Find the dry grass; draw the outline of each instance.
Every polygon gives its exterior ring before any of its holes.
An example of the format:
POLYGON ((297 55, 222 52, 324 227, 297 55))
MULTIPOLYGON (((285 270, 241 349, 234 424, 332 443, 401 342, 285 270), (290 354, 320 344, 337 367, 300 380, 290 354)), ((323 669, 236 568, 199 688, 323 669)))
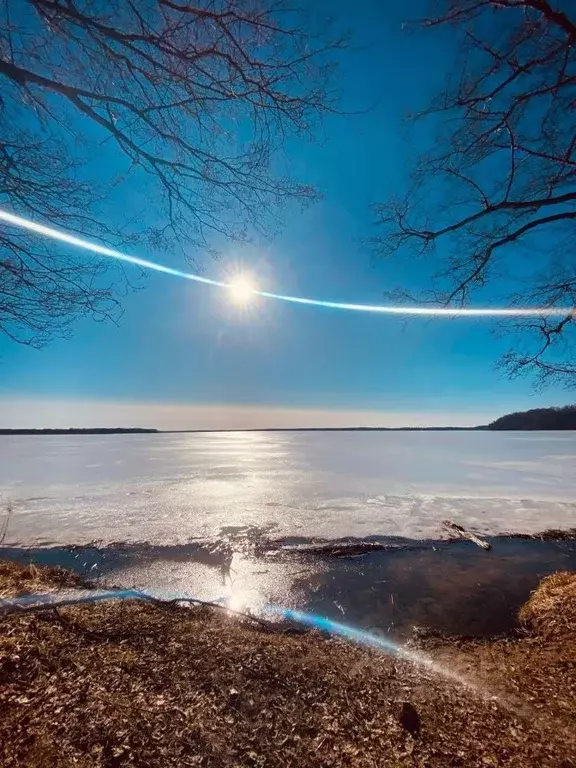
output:
POLYGON ((40 568, 31 563, 27 566, 23 566, 7 561, 0 561, 0 599, 15 596, 20 596, 43 592, 54 592, 64 588, 71 588, 84 586, 82 579, 71 571, 58 567, 44 567, 40 568))
POLYGON ((525 605, 520 610, 519 617, 522 623, 529 629, 538 635, 550 638, 555 636, 576 635, 576 573, 566 572, 559 572, 544 579, 525 605))
MULTIPOLYGON (((352 767, 459 766, 576 766, 576 753, 567 724, 571 714, 566 711, 564 720, 540 718, 538 709, 525 712, 395 658, 374 654, 313 633, 300 637, 268 632, 237 622, 221 612, 125 602, 76 607, 54 612, 3 617, 0 626, 0 765, 5 766, 103 768, 134 766, 141 768, 252 766, 348 766, 352 767)), ((0 567, 0 589, 56 588, 63 574, 36 569, 32 574, 18 571, 18 566, 0 567)), ((479 660, 470 649, 445 643, 443 649, 479 660)), ((547 684, 560 690, 565 681, 551 678, 547 684)), ((502 678, 511 671, 503 667, 502 678)))

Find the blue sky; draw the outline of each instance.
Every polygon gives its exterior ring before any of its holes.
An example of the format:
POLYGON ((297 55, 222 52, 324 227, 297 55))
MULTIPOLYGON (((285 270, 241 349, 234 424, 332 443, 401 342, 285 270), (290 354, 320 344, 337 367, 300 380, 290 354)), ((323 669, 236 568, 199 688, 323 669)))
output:
MULTIPOLYGON (((56 340, 40 351, 0 341, 0 427, 35 426, 133 425, 178 428, 432 424, 475 424, 510 410, 568 402, 567 392, 551 389, 534 397, 528 381, 508 381, 492 365, 506 345, 491 334, 490 321, 475 319, 401 319, 257 300, 244 310, 232 304, 225 292, 158 274, 148 274, 144 290, 128 295, 119 326, 79 322, 72 340, 56 340)), ((423 105, 442 81, 451 62, 451 44, 446 35, 409 33, 401 22, 420 13, 420 2, 393 4, 364 0, 353 5, 342 2, 330 8, 352 30, 356 49, 344 57, 340 82, 346 108, 353 110, 378 102, 370 113, 327 119, 323 138, 312 146, 294 142, 286 149, 293 171, 322 190, 325 200, 303 212, 287 210, 283 233, 272 242, 257 242, 248 247, 231 247, 217 264, 196 253, 205 264, 207 274, 219 280, 231 270, 245 270, 265 290, 353 302, 381 303, 383 291, 400 283, 411 289, 423 284, 425 276, 409 272, 399 264, 374 263, 362 240, 374 233, 369 204, 403 188, 413 155, 431 138, 421 131, 407 142, 403 116, 423 105)), ((137 253, 182 268, 182 262, 168 254, 137 253)))

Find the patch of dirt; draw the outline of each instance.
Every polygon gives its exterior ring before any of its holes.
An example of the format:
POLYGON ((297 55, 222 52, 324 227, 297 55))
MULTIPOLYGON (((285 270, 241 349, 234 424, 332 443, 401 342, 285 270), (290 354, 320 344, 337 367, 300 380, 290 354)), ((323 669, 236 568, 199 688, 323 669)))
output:
MULTIPOLYGON (((0 616, 0 764, 7 767, 72 768, 223 766, 348 766, 352 767, 467 766, 576 766, 574 692, 576 649, 573 624, 560 623, 552 640, 540 633, 512 640, 483 643, 431 640, 429 649, 438 669, 356 647, 312 632, 302 637, 268 632, 228 616, 225 612, 120 600, 38 613, 0 616), (465 682, 454 681, 454 672, 460 672, 465 682)), ((28 587, 30 591, 74 586, 60 573, 36 568, 32 576, 17 572, 20 566, 0 564, 0 589, 5 596, 28 587)))

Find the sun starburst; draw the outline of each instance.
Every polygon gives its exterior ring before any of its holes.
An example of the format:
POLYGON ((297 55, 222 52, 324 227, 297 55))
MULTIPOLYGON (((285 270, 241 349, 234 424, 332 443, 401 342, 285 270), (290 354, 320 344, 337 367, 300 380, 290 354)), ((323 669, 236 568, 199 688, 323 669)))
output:
POLYGON ((246 276, 237 276, 228 285, 232 299, 236 303, 240 305, 246 305, 254 298, 257 293, 257 289, 253 282, 246 276))

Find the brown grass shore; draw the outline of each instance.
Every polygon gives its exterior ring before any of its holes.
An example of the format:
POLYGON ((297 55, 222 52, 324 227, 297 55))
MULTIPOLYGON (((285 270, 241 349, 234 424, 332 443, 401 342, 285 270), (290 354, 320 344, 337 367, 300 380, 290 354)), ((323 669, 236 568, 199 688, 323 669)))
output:
MULTIPOLYGON (((576 574, 562 573, 546 578, 521 611, 523 631, 510 638, 482 642, 455 638, 421 638, 418 652, 435 661, 435 668, 367 650, 312 632, 301 636, 272 632, 219 611, 133 602, 100 603, 37 613, 0 615, 0 766, 62 767, 275 766, 540 766, 576 766, 576 574)), ((0 562, 0 597, 81 586, 79 578, 68 572, 0 562)))

